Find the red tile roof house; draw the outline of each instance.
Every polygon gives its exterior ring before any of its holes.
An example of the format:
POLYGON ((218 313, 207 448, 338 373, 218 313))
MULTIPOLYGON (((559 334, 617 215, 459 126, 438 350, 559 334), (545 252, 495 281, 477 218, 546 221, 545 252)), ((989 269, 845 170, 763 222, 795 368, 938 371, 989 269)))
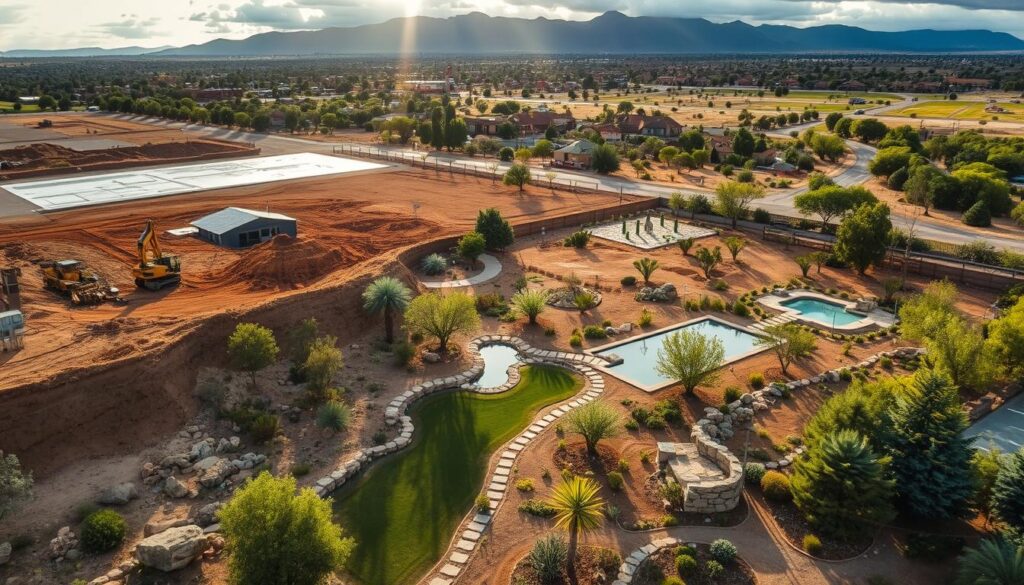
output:
POLYGON ((733 153, 732 141, 732 137, 726 136, 705 135, 705 143, 710 155, 709 160, 712 164, 719 164, 727 157, 733 153))
POLYGON ((465 115, 464 120, 466 124, 468 133, 471 136, 484 135, 488 136, 497 135, 498 127, 506 122, 506 118, 502 116, 480 116, 474 117, 465 115))
POLYGON ((517 126, 521 135, 537 134, 545 132, 547 128, 553 126, 560 132, 576 129, 576 120, 570 112, 561 112, 532 110, 527 112, 520 112, 509 117, 510 121, 517 126))
POLYGON ((617 118, 616 123, 624 139, 630 135, 649 136, 664 138, 671 138, 678 137, 682 132, 684 127, 673 119, 666 116, 650 116, 638 114, 624 114, 617 118))

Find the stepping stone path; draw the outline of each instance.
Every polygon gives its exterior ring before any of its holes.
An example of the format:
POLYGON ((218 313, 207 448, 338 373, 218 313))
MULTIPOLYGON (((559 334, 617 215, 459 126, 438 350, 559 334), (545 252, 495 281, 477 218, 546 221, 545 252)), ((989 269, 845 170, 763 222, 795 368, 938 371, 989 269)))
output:
POLYGON ((461 390, 489 394, 508 391, 519 382, 519 367, 527 365, 553 365, 572 370, 585 378, 584 389, 568 402, 538 414, 528 428, 507 443, 487 484, 486 494, 490 501, 488 513, 477 513, 463 522, 452 541, 448 554, 421 582, 431 585, 449 585, 458 579, 504 498, 510 473, 516 459, 528 444, 552 423, 572 410, 597 398, 604 390, 604 380, 595 368, 608 362, 603 358, 586 354, 537 349, 518 337, 502 335, 484 335, 473 340, 467 346, 468 354, 475 356, 472 366, 460 374, 421 383, 398 396, 384 408, 385 423, 389 426, 400 426, 399 437, 383 445, 365 448, 330 474, 315 481, 314 491, 321 497, 326 497, 357 475, 375 459, 402 449, 411 443, 414 426, 410 417, 405 414, 412 402, 424 396, 441 391, 461 390), (473 383, 483 374, 484 363, 478 349, 489 345, 506 345, 514 348, 520 353, 520 361, 509 368, 509 380, 503 385, 493 388, 481 389, 473 383))

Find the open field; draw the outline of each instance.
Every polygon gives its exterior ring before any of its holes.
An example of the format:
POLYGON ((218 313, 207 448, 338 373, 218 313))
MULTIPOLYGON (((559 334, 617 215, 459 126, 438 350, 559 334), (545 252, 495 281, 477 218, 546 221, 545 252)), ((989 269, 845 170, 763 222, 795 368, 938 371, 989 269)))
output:
POLYGON ((898 116, 928 118, 943 118, 957 120, 992 120, 1024 122, 1024 105, 1000 101, 997 105, 1008 111, 997 113, 986 112, 985 108, 990 104, 978 101, 958 101, 924 101, 886 113, 890 116, 898 116))
POLYGON ((22 104, 21 110, 14 110, 14 102, 4 101, 0 101, 0 112, 8 113, 30 113, 39 111, 39 106, 34 104, 22 104))

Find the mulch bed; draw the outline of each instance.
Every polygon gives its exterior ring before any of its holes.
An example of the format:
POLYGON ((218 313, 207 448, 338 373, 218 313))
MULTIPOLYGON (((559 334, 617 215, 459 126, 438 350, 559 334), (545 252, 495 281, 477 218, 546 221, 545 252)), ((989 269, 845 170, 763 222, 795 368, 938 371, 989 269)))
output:
POLYGON ((810 533, 819 537, 822 546, 820 551, 812 556, 827 560, 841 560, 853 558, 865 552, 873 542, 873 537, 847 542, 838 541, 824 537, 813 529, 806 520, 800 511, 791 501, 783 502, 774 501, 763 497, 759 490, 749 490, 751 494, 768 509, 787 540, 797 548, 803 550, 803 538, 810 533))
MULTIPOLYGON (((752 585, 757 582, 753 571, 742 559, 737 558, 730 563, 724 566, 725 570, 721 575, 713 580, 705 574, 704 569, 705 563, 712 558, 709 553, 709 546, 704 544, 695 544, 697 567, 696 574, 681 577, 687 585, 752 585)), ((660 585, 666 577, 679 575, 675 563, 675 548, 664 548, 657 552, 641 565, 632 582, 635 585, 660 585)))
MULTIPOLYGON (((604 585, 615 580, 622 561, 620 555, 615 551, 601 547, 579 546, 575 565, 579 585, 604 585)), ((570 583, 564 571, 559 580, 548 582, 541 581, 533 568, 528 555, 517 563, 510 581, 511 585, 562 585, 570 583)))
POLYGON ((558 470, 568 468, 576 475, 583 475, 590 471, 602 476, 617 469, 618 463, 621 457, 619 451, 605 444, 597 443, 597 456, 593 457, 587 452, 585 443, 574 442, 567 444, 565 449, 555 449, 552 459, 555 466, 558 470))

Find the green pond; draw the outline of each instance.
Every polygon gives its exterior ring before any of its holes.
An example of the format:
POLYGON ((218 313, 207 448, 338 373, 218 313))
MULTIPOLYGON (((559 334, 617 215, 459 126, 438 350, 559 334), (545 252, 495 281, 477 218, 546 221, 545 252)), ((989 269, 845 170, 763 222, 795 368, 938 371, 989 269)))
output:
POLYGON ((334 514, 348 536, 356 538, 357 546, 347 565, 347 572, 364 585, 400 585, 414 582, 435 563, 446 550, 455 530, 481 490, 490 454, 525 428, 542 407, 567 399, 581 389, 582 379, 561 368, 549 366, 528 366, 521 369, 521 380, 513 390, 497 395, 483 395, 466 392, 451 392, 428 396, 413 404, 411 414, 415 428, 413 445, 374 464, 359 480, 335 493, 334 514))

